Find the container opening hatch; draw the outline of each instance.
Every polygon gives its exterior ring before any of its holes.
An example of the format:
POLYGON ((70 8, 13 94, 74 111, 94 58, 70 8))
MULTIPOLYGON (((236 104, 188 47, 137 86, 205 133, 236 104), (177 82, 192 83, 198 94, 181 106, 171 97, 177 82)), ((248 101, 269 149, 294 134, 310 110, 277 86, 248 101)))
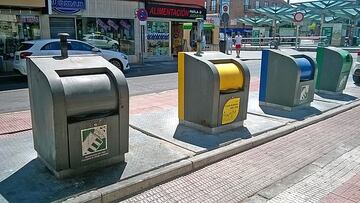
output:
POLYGON ((211 61, 215 66, 219 74, 220 84, 220 85, 219 89, 221 93, 226 93, 243 90, 244 86, 244 75, 241 69, 236 64, 232 63, 218 63, 215 61, 211 61))

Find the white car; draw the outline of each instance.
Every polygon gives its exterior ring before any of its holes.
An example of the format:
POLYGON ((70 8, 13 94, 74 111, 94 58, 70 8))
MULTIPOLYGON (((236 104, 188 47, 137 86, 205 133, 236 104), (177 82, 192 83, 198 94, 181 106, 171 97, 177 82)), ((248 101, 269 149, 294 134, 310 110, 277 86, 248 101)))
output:
MULTIPOLYGON (((15 57, 13 63, 14 69, 18 71, 23 75, 27 75, 26 68, 26 57, 31 56, 57 55, 61 55, 60 50, 60 43, 59 39, 51 39, 47 40, 41 40, 27 41, 23 42, 19 48, 15 53, 15 57)), ((101 56, 120 69, 120 70, 125 71, 130 69, 127 56, 121 52, 117 52, 113 51, 100 49, 93 46, 85 42, 70 39, 68 42, 69 43, 68 50, 69 55, 94 54, 100 55, 101 56)))
POLYGON ((114 50, 119 50, 119 44, 116 40, 112 39, 109 37, 103 35, 91 34, 85 34, 83 38, 83 40, 90 44, 99 48, 110 49, 116 51, 114 50))

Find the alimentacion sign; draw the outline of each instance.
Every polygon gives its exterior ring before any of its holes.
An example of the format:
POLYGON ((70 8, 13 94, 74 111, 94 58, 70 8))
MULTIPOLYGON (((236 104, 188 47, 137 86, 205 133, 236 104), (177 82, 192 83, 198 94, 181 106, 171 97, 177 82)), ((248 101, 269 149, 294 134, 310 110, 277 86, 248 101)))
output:
POLYGON ((198 18, 204 18, 205 20, 206 14, 206 10, 202 8, 196 8, 186 7, 171 5, 152 3, 147 3, 146 5, 146 9, 149 15, 149 17, 153 17, 172 18, 193 19, 198 18))

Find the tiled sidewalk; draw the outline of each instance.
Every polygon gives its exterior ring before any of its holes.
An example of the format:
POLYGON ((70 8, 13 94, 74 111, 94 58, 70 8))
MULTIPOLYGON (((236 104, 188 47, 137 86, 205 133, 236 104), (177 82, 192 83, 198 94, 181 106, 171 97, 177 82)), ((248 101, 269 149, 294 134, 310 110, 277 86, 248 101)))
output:
MULTIPOLYGON (((138 114, 146 112, 150 112, 175 107, 177 107, 178 99, 178 90, 174 89, 158 93, 154 93, 142 95, 134 96, 130 97, 130 114, 138 114)), ((14 112, 10 113, 0 114, 0 135, 5 134, 23 131, 31 129, 31 117, 29 109, 28 111, 14 112)), ((254 91, 258 90, 259 82, 259 78, 252 78, 250 85, 250 91, 254 91)))
MULTIPOLYGON (((330 199, 336 195, 350 201, 354 200, 359 196, 354 196, 352 191, 346 194, 336 190, 360 172, 360 138, 358 129, 353 126, 360 126, 359 114, 360 106, 349 111, 324 121, 305 128, 278 139, 229 158, 192 173, 151 189, 126 200, 123 202, 240 202, 255 194, 259 191, 317 161, 323 165, 315 166, 318 172, 295 185, 287 191, 286 189, 271 201, 276 202, 331 202, 330 199), (329 154, 339 149, 343 149, 341 156, 334 158, 328 162, 321 161, 329 154)), ((263 198, 256 203, 270 200, 263 198)))

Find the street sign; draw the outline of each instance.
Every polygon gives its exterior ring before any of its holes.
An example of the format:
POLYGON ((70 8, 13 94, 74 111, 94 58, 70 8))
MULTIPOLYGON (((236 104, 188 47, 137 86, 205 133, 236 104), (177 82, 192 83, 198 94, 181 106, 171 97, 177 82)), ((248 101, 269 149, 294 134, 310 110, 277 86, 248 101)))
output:
POLYGON ((141 21, 146 21, 148 17, 148 14, 146 10, 147 9, 141 8, 137 10, 136 14, 137 18, 141 21))
POLYGON ((229 4, 226 3, 222 5, 222 12, 223 14, 226 13, 228 14, 229 12, 229 4))
POLYGON ((300 12, 296 12, 294 15, 294 22, 300 23, 301 22, 304 20, 304 14, 300 12))
POLYGON ((228 24, 229 20, 230 17, 228 13, 223 13, 221 17, 221 19, 224 24, 228 24))

